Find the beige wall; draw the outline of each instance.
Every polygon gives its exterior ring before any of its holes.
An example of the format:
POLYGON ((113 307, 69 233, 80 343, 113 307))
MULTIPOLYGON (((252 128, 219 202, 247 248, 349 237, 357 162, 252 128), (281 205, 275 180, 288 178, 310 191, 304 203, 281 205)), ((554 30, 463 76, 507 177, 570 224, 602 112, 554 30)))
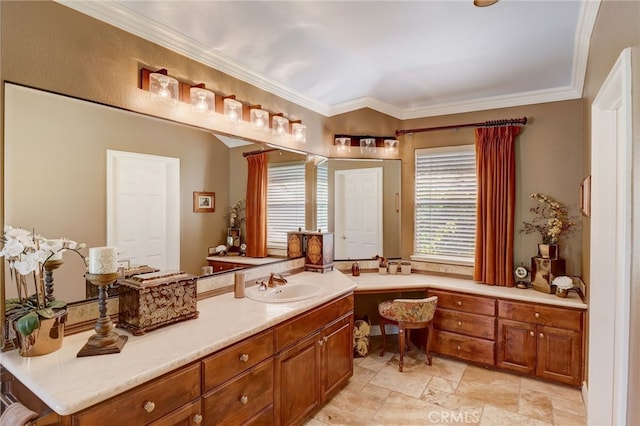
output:
MULTIPOLYGON (((640 365, 640 254, 638 250, 640 243, 640 173, 640 52, 640 1, 624 1, 602 0, 591 40, 583 96, 584 100, 583 109, 584 122, 583 155, 583 175, 589 175, 591 168, 591 132, 591 105, 608 74, 624 48, 634 46, 632 56, 634 75, 633 88, 634 92, 633 119, 633 172, 632 215, 633 229, 631 258, 633 263, 632 268, 630 308, 630 346, 629 363, 630 367, 629 388, 627 395, 628 403, 628 411, 627 424, 640 424, 640 411, 637 407, 637 401, 640 397, 640 374, 635 366, 640 365)), ((582 248, 583 266, 583 276, 586 282, 590 284, 590 270, 589 266, 590 246, 589 220, 585 220, 587 232, 583 234, 582 248)))

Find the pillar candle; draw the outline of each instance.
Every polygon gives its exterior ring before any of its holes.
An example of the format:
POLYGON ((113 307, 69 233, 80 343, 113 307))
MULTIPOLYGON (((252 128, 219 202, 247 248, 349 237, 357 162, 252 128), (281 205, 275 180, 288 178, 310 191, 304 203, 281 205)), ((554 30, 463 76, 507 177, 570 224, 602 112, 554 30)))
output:
POLYGON ((117 262, 117 247, 95 247, 89 249, 89 273, 94 274, 108 274, 117 272, 118 267, 117 262))

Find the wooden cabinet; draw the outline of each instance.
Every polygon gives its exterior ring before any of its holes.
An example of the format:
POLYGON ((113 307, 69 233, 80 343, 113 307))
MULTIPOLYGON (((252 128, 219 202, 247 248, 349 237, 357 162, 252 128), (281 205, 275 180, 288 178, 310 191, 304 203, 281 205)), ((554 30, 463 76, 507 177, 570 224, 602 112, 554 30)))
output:
POLYGON ((208 260, 209 266, 213 266, 213 272, 218 272, 236 269, 246 268, 248 265, 238 263, 221 261, 208 260))
POLYGON ((493 366, 495 362, 495 313, 496 299, 488 297, 467 294, 447 291, 428 289, 428 296, 438 296, 438 302, 436 312, 434 316, 434 334, 432 340, 431 347, 434 352, 482 364, 493 366))
POLYGON ((497 363, 498 367, 563 383, 579 386, 582 380, 583 366, 583 328, 584 314, 580 310, 529 303, 500 300, 498 304, 498 348, 497 363))
POLYGON ((313 310, 276 327, 276 348, 282 350, 276 355, 275 376, 275 424, 280 425, 298 424, 344 385, 353 374, 353 352, 352 348, 353 324, 353 295, 348 295, 329 305, 313 310))
POLYGON ((149 424, 149 426, 186 426, 199 425, 203 423, 203 418, 201 404, 201 400, 197 399, 191 403, 186 405, 163 417, 156 421, 149 424))
MULTIPOLYGON (((134 424, 148 424, 155 421, 164 420, 164 416, 173 416, 173 411, 194 403, 189 409, 189 418, 198 414, 199 400, 201 392, 200 382, 201 378, 200 364, 196 363, 182 368, 110 399, 71 416, 71 423, 75 425, 89 425, 93 426, 106 425, 112 425, 116 418, 118 423, 123 425, 134 424)), ((186 414, 181 412, 177 417, 182 417, 186 414)), ((167 424, 162 421, 157 424, 167 424)))

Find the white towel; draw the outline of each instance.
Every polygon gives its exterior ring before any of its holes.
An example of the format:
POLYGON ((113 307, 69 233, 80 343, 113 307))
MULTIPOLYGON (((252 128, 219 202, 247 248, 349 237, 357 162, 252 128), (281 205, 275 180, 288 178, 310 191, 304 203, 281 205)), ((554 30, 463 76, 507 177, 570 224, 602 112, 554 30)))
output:
POLYGON ((8 406, 5 410, 0 417, 0 424, 3 426, 23 426, 27 425, 30 421, 38 417, 37 413, 29 409, 22 404, 17 402, 15 402, 8 406))

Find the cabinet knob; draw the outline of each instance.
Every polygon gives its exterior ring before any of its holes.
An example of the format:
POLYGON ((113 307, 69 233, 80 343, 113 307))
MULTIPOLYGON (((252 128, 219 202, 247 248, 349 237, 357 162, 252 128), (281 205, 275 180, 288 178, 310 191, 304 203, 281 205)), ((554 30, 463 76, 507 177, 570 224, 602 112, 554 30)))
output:
POLYGON ((193 422, 196 424, 200 424, 202 422, 203 418, 203 416, 199 414, 195 414, 193 418, 193 422))
POLYGON ((457 305, 460 306, 462 306, 463 302, 462 304, 462 301, 457 301, 457 305))
POLYGON ((323 345, 323 341, 321 338, 318 342, 318 343, 321 347, 323 345))
POLYGON ((249 399, 248 398, 246 395, 241 395, 239 398, 239 402, 244 405, 247 404, 249 399))
POLYGON ((540 316, 539 312, 535 312, 534 315, 535 318, 539 318, 540 316))
POLYGON ((459 344, 457 347, 458 352, 460 349, 461 351, 461 347, 459 344))
POLYGON ((326 343, 328 340, 328 336, 324 336, 323 338, 323 342, 326 343))
POLYGON ((544 334, 543 333, 539 333, 539 337, 542 338, 544 337, 544 334))
POLYGON ((240 355, 239 360, 242 362, 247 362, 249 359, 249 354, 245 353, 244 353, 240 355))
POLYGON ((146 412, 150 413, 154 411, 155 407, 155 403, 151 401, 146 401, 143 407, 146 412))
POLYGON ((530 336, 534 337, 533 336, 535 335, 534 331, 530 331, 530 336))
POLYGON ((462 322, 460 321, 459 320, 457 324, 459 325, 457 326, 462 326, 462 322))

